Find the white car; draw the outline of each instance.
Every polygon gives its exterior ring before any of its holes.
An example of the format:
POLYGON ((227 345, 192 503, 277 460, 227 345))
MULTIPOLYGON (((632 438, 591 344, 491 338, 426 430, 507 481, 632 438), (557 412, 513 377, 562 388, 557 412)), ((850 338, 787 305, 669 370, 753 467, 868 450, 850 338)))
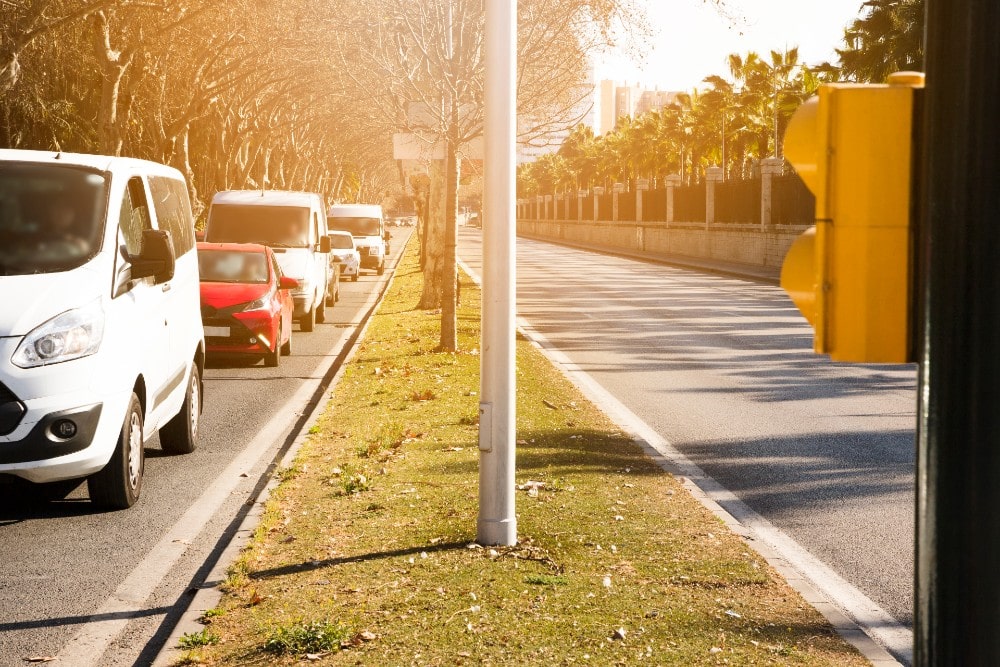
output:
POLYGON ((332 231, 346 231, 352 234, 360 256, 361 268, 374 270, 379 276, 384 273, 386 257, 389 251, 388 243, 390 236, 385 226, 381 205, 361 204, 336 204, 329 207, 327 211, 328 228, 332 231))
POLYGON ((348 277, 355 282, 359 279, 360 267, 360 255, 355 245, 352 234, 348 232, 332 231, 329 234, 331 249, 330 255, 332 260, 341 266, 341 277, 348 277))
POLYGON ((194 228, 188 191, 179 171, 156 163, 117 157, 0 149, 0 335, 0 471, 39 483, 86 477, 92 503, 105 508, 126 509, 139 500, 144 472, 144 443, 159 431, 161 447, 168 453, 190 453, 196 446, 201 410, 204 349, 194 228))

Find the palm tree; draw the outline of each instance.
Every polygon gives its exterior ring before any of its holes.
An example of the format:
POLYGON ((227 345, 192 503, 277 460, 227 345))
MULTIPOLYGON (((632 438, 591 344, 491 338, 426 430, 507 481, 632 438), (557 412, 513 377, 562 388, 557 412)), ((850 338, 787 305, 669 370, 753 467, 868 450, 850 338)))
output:
POLYGON ((845 48, 837 50, 840 61, 840 71, 843 77, 850 81, 882 83, 893 71, 923 69, 924 0, 868 0, 861 5, 868 10, 866 14, 852 23, 844 32, 845 48))

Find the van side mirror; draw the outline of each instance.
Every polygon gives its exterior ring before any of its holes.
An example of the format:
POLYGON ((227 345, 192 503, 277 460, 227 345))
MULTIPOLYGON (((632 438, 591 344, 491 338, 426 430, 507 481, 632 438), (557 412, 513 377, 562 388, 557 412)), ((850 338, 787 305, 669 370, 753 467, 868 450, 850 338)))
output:
POLYGON ((154 285, 166 282, 173 278, 175 269, 175 257, 169 232, 164 230, 144 230, 142 237, 142 252, 137 255, 130 255, 128 259, 131 265, 131 279, 135 280, 150 277, 154 277, 154 285))
POLYGON ((383 239, 387 241, 391 239, 392 237, 391 233, 387 230, 384 232, 383 239))
POLYGON ((331 250, 331 244, 329 236, 324 235, 320 239, 320 253, 329 253, 331 250))

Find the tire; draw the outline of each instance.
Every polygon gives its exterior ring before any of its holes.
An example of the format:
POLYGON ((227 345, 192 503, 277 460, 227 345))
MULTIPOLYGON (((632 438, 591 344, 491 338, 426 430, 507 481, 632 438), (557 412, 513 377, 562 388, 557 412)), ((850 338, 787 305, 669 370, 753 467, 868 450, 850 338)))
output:
POLYGON ((277 337, 274 344, 274 350, 267 352, 264 356, 264 366, 273 368, 279 366, 281 351, 280 341, 282 332, 279 323, 277 337))
POLYGON ((325 322, 326 318, 326 299, 324 294, 324 297, 318 300, 318 304, 316 308, 315 320, 317 323, 321 323, 325 322))
POLYGON ((104 509, 127 509, 137 502, 141 493, 144 466, 143 431, 143 418, 142 409, 138 398, 134 392, 131 396, 116 448, 105 468, 87 478, 88 491, 93 504, 104 509))
POLYGON ((163 426, 159 432, 162 451, 172 455, 192 453, 196 448, 200 422, 202 399, 202 388, 200 372, 196 363, 192 362, 191 372, 189 378, 183 406, 180 412, 163 426))
POLYGON ((357 282, 359 278, 360 270, 360 269, 351 277, 352 282, 357 282))
POLYGON ((311 332, 314 330, 317 319, 316 305, 314 304, 310 311, 301 316, 299 321, 302 332, 311 332))
POLYGON ((290 356, 292 349, 292 335, 290 331, 289 334, 288 339, 280 348, 282 356, 290 356))
POLYGON ((382 275, 384 274, 385 265, 383 260, 379 265, 377 271, 377 275, 381 276, 382 275))

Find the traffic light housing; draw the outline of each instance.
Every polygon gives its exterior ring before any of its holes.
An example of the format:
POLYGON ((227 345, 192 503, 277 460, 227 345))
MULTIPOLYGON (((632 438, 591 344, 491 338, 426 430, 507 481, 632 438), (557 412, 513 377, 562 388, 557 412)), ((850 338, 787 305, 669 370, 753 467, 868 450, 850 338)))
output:
POLYGON ((923 87, 923 73, 903 72, 890 76, 888 85, 828 83, 796 111, 789 123, 784 140, 784 154, 816 198, 816 224, 793 243, 782 265, 781 285, 815 330, 814 351, 829 354, 834 361, 885 363, 904 363, 914 360, 914 226, 911 221, 915 146, 920 91, 923 87))

